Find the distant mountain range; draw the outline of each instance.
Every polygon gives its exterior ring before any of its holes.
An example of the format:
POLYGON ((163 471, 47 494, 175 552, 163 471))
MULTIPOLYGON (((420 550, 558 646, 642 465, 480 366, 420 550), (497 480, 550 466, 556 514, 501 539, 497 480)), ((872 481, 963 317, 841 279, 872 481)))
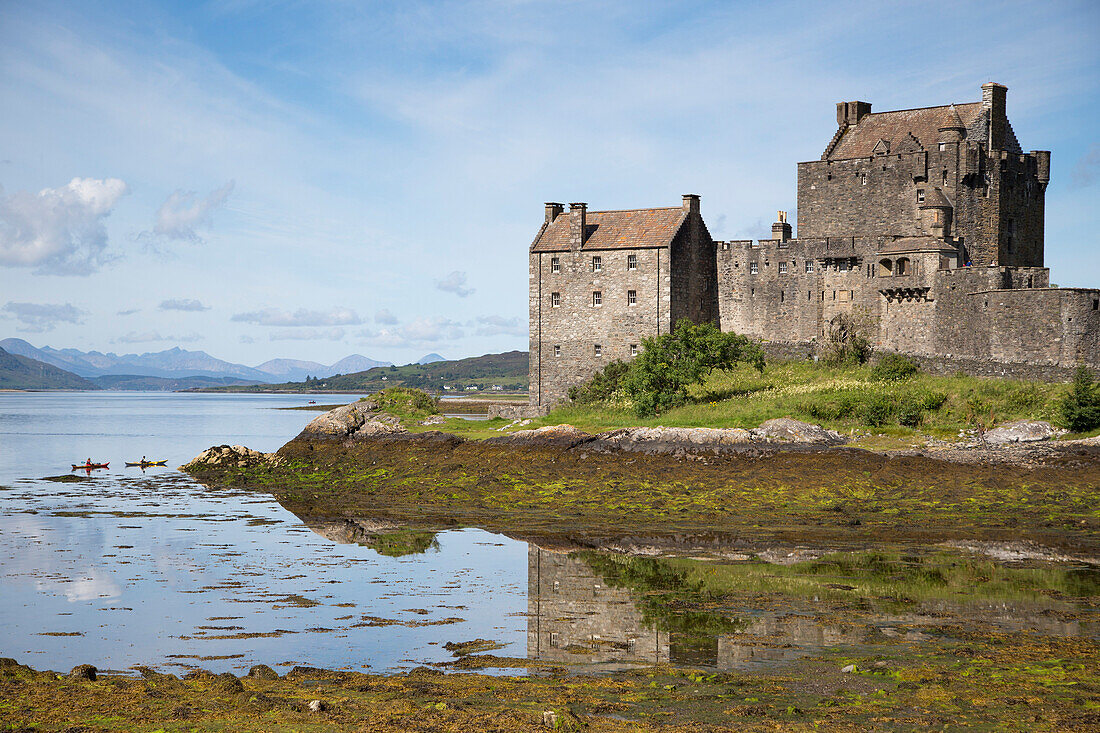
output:
MULTIPOLYGON (((390 362, 379 361, 360 355, 351 355, 331 365, 326 365, 316 362, 285 359, 274 359, 254 367, 224 361, 213 357, 202 351, 188 351, 177 347, 159 352, 120 355, 95 351, 85 352, 73 348, 57 349, 47 346, 38 348, 21 339, 8 338, 0 341, 0 348, 11 354, 39 361, 85 378, 93 378, 109 376, 152 377, 175 380, 191 377, 228 378, 256 383, 302 381, 307 375, 324 378, 333 375, 364 371, 377 366, 391 366, 390 362)), ((153 389, 167 388, 164 384, 153 389)), ((116 381, 112 388, 119 388, 116 381)), ((423 358, 438 356, 433 354, 423 358)))
POLYGON ((34 359, 10 353, 0 347, 0 389, 51 389, 92 390, 99 389, 96 385, 70 372, 34 359))
POLYGON ((433 352, 424 356, 419 359, 416 363, 421 365, 428 364, 440 361, 447 361, 444 357, 438 354, 433 352))

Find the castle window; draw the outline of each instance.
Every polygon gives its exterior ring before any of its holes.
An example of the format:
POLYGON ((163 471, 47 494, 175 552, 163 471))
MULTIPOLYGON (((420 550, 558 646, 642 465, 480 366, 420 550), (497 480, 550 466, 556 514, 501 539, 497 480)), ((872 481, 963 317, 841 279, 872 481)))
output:
POLYGON ((805 273, 814 273, 814 262, 811 260, 805 262, 805 273))
POLYGON ((1092 309, 1095 311, 1100 311, 1100 299, 1094 299, 1092 305, 1092 309))
POLYGON ((779 262, 779 274, 787 274, 788 270, 787 262, 779 262))
POLYGON ((758 262, 750 262, 750 274, 758 274, 759 270, 758 262))
POLYGON ((837 261, 837 267, 840 272, 847 272, 849 268, 849 264, 846 259, 842 259, 837 261))
POLYGON ((592 291, 592 307, 598 307, 602 305, 602 291, 592 291))
POLYGON ((560 257, 553 257, 551 260, 551 272, 555 274, 560 273, 561 269, 560 266, 560 257))
POLYGON ((946 143, 944 142, 940 142, 938 146, 939 151, 941 151, 941 152, 946 150, 946 143))
POLYGON ((600 272, 602 269, 602 256, 592 256, 592 272, 600 272))
POLYGON ((948 179, 948 172, 944 169, 942 172, 942 187, 946 187, 948 179))
POLYGON ((860 175, 860 179, 861 185, 866 186, 867 184, 867 177, 866 173, 861 173, 860 175))
POLYGON ((627 270, 637 270, 637 256, 633 254, 629 254, 627 258, 627 270))
POLYGON ((902 276, 910 274, 910 262, 908 258, 900 258, 897 260, 896 267, 897 275, 902 276))
POLYGON ((602 344, 594 344, 594 350, 593 352, 595 357, 602 357, 602 344))
POLYGON ((555 345, 554 348, 554 356, 559 358, 562 354, 561 346, 559 345, 555 345))
MULTIPOLYGON (((549 646, 556 649, 559 645, 559 634, 556 632, 549 632, 549 646)), ((557 586, 558 581, 555 581, 555 586, 557 586)))
POLYGON ((785 301, 785 291, 780 290, 780 301, 781 303, 785 301))
POLYGON ((637 292, 634 290, 627 290, 627 302, 628 306, 633 306, 637 304, 637 292))
POLYGON ((638 344, 631 344, 630 347, 630 355, 633 356, 637 356, 638 352, 638 344))
POLYGON ((551 292, 551 306, 557 308, 555 307, 560 307, 561 301, 561 296, 559 292, 551 292))
POLYGON ((879 263, 878 273, 882 276, 887 277, 893 275, 893 262, 889 259, 882 259, 879 263))
POLYGON ((924 189, 917 189, 917 202, 922 204, 925 200, 925 193, 924 189))

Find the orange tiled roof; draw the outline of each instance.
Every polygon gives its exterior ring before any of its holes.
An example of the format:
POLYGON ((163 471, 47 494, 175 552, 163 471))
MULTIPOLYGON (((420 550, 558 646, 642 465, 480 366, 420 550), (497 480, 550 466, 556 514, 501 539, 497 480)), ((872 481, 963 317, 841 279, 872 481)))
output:
MULTIPOLYGON (((681 207, 611 211, 588 211, 586 217, 586 230, 582 249, 612 249, 651 248, 668 246, 679 231, 687 216, 686 210, 681 207)), ((541 234, 532 246, 532 252, 566 251, 570 249, 570 212, 566 211, 557 217, 541 234)))
POLYGON ((931 150, 938 144, 940 128, 960 122, 969 129, 982 113, 982 102, 969 103, 867 114, 855 125, 848 128, 829 155, 829 159, 848 159, 872 156, 874 149, 881 139, 889 142, 892 150, 896 150, 908 134, 912 134, 925 150, 931 150))

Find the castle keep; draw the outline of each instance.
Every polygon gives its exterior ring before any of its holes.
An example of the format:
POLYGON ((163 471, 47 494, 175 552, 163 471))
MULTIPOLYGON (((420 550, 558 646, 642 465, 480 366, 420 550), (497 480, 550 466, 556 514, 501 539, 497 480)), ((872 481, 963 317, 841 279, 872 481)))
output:
POLYGON ((1080 363, 1100 370, 1100 289, 1049 288, 1049 271, 1044 265, 1044 195, 1050 176, 1049 151, 1022 151, 1006 115, 1006 87, 992 83, 983 85, 981 102, 877 113, 864 101, 837 104, 837 129, 820 159, 798 164, 798 239, 781 211, 768 240, 713 241, 700 214, 698 195, 684 195, 682 207, 623 211, 587 211, 587 204, 546 204, 545 219, 530 249, 530 387, 532 404, 550 405, 612 360, 633 357, 644 337, 666 333, 679 318, 714 322, 723 329, 762 339, 771 352, 809 355, 842 315, 862 323, 876 349, 909 354, 931 369, 1029 377, 1059 377, 1080 363))

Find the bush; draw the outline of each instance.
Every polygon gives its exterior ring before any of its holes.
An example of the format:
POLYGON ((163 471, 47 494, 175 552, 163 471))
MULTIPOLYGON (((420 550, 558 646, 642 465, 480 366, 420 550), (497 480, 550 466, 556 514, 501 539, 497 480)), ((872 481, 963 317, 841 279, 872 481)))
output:
POLYGON ((872 395, 861 406, 861 418, 864 423, 873 427, 880 427, 889 422, 895 411, 895 406, 889 397, 882 395, 872 395))
POLYGON ((919 370, 915 363, 910 359, 899 354, 888 353, 884 355, 872 369, 871 378, 880 381, 902 381, 918 374, 919 370))
POLYGON ((632 400, 636 414, 640 417, 648 417, 684 403, 688 400, 687 386, 701 382, 713 369, 730 369, 739 362, 748 363, 762 371, 765 363, 764 354, 758 343, 738 334, 724 333, 711 323, 696 324, 686 319, 681 319, 672 333, 644 339, 642 351, 629 365, 621 381, 623 392, 632 400))
POLYGON ((923 419, 924 411, 919 403, 906 402, 899 407, 897 413, 898 421, 900 425, 908 427, 916 427, 920 425, 923 419))
POLYGON ((1082 365, 1076 369, 1070 391, 1062 401, 1061 410, 1066 427, 1075 432, 1085 432, 1100 427, 1100 393, 1089 369, 1082 365))
POLYGON ((422 390, 404 387, 391 387, 372 396, 377 403, 380 409, 400 417, 415 417, 439 413, 436 400, 422 390))
POLYGON ((833 319, 830 325, 826 352, 824 358, 825 363, 834 366, 852 366, 864 364, 870 356, 872 350, 870 341, 866 334, 868 330, 865 320, 844 314, 840 314, 833 319))
POLYGON ((571 401, 577 404, 591 404, 609 400, 621 387, 622 380, 630 365, 620 360, 616 360, 607 365, 604 369, 598 372, 587 382, 569 388, 568 396, 571 401))

